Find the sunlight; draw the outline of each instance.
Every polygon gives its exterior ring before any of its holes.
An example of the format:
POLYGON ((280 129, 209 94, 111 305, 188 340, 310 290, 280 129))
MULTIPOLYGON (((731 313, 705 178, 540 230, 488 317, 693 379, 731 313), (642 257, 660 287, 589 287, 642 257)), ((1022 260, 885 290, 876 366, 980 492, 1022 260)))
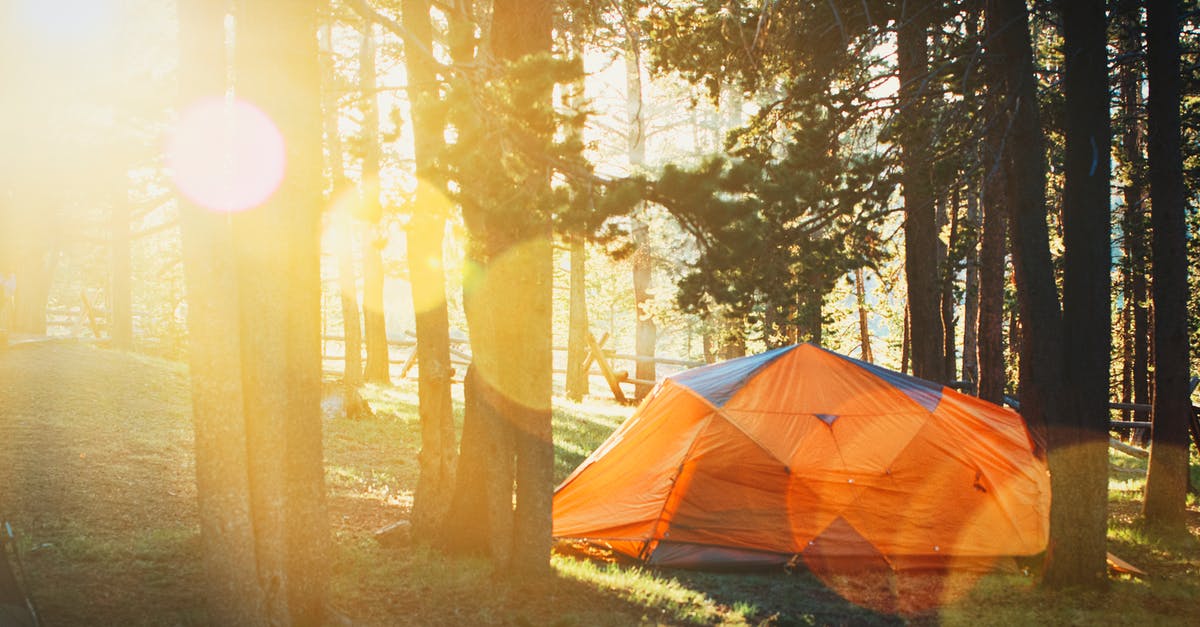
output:
MULTIPOLYGON (((543 260, 548 260, 551 254, 549 238, 531 237, 511 247, 492 260, 486 268, 470 263, 464 269, 464 291, 474 292, 468 307, 494 308, 495 304, 520 297, 519 290, 530 290, 531 283, 528 279, 543 260)), ((493 392, 503 396, 504 400, 521 407, 540 411, 549 410, 549 397, 535 384, 531 384, 524 368, 512 368, 510 358, 489 361, 478 358, 485 350, 478 350, 472 363, 473 369, 486 382, 493 392)), ((491 338, 498 348, 497 354, 511 355, 524 349, 523 344, 530 336, 501 330, 491 338)), ((482 319, 494 314, 479 314, 482 319)), ((480 341, 473 336, 473 341, 477 346, 480 341)))
POLYGON ((57 40, 70 41, 81 39, 102 32, 109 27, 114 18, 114 8, 110 0, 25 0, 18 4, 17 10, 20 21, 38 34, 57 40))
POLYGON ((262 204, 275 192, 284 175, 286 157, 284 139, 272 120, 254 104, 238 99, 230 102, 217 98, 209 98, 197 102, 183 112, 168 143, 166 155, 171 177, 180 191, 193 202, 210 210, 229 213, 247 210, 262 204))

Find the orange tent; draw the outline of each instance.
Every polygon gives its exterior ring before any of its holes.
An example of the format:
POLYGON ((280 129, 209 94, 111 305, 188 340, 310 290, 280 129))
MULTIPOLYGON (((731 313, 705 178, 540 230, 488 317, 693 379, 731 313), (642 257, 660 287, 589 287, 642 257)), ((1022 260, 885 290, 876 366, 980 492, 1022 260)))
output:
POLYGON ((899 571, 929 568, 987 568, 996 557, 1036 554, 1046 548, 1050 494, 1048 472, 1019 414, 949 389, 803 343, 692 370, 666 378, 623 425, 558 487, 554 497, 553 534, 558 540, 591 542, 654 565, 709 567, 784 564, 799 559, 820 570, 881 566, 899 571))

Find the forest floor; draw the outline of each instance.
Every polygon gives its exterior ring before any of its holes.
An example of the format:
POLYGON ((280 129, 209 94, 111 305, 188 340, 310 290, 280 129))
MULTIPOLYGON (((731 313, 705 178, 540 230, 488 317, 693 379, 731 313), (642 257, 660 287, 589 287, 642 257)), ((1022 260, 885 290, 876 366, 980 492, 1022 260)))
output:
MULTIPOLYGON (((417 472, 418 427, 414 384, 365 390, 377 416, 357 421, 330 418, 325 421, 326 472, 334 543, 329 564, 331 605, 354 625, 441 624, 467 625, 794 624, 1196 624, 1200 600, 1200 509, 1193 500, 1189 514, 1192 537, 1172 542, 1151 541, 1136 525, 1141 480, 1110 481, 1110 551, 1148 572, 1146 577, 1113 576, 1109 593, 1053 593, 1039 590, 1031 574, 988 575, 982 578, 818 578, 806 573, 720 574, 654 570, 554 556, 555 580, 532 589, 475 560, 449 559, 421 547, 383 547, 373 539, 376 528, 406 517, 417 472)), ((205 623, 199 573, 199 545, 187 371, 181 364, 69 343, 41 343, 0 352, 0 516, 11 521, 18 535, 26 581, 46 625, 197 625, 205 623)), ((564 477, 632 411, 628 408, 596 401, 585 405, 562 403, 556 411, 557 477, 564 477)), ((1144 468, 1144 461, 1121 457, 1116 464, 1144 468)))

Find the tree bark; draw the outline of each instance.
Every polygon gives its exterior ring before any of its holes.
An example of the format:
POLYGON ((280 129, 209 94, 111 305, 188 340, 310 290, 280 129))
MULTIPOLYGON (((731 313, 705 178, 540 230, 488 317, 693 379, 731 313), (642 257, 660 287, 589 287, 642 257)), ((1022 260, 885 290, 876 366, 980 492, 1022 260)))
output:
MULTIPOLYGON (((1127 367, 1133 403, 1149 405, 1149 340, 1151 336, 1149 310, 1147 306, 1148 294, 1146 262, 1147 255, 1145 235, 1148 230, 1145 213, 1145 160, 1143 156, 1143 133, 1141 117, 1141 99, 1142 75, 1132 57, 1119 67, 1120 95, 1125 126, 1120 153, 1128 172, 1128 185, 1123 189, 1124 209, 1122 220, 1122 230, 1124 234, 1124 295, 1131 312, 1131 334, 1126 336, 1126 342, 1131 345, 1131 361, 1127 367)), ((1120 19, 1120 38, 1122 54, 1132 55, 1142 50, 1140 19, 1138 15, 1141 2, 1128 2, 1120 19)), ((1133 413, 1133 420, 1150 421, 1149 412, 1137 411, 1133 413)), ((1136 437, 1145 439, 1145 431, 1140 431, 1136 437)))
MULTIPOLYGON (((650 248, 648 225, 637 215, 641 211, 635 211, 631 226, 634 251, 631 258, 635 311, 635 353, 638 358, 635 368, 636 379, 653 382, 656 378, 656 365, 654 361, 657 331, 653 316, 651 287, 652 273, 652 257, 650 248)), ((636 172, 645 167, 645 133, 640 56, 639 32, 630 28, 626 35, 624 58, 626 74, 626 112, 629 122, 627 142, 631 170, 636 172)), ((649 393, 654 384, 637 383, 635 387, 635 399, 640 400, 649 393)))
POLYGON ((1147 65, 1149 82, 1148 113, 1149 122, 1148 153, 1153 237, 1154 359, 1153 431, 1143 510, 1147 525, 1162 533, 1186 533, 1186 494, 1188 486, 1188 423, 1191 416, 1187 311, 1186 199, 1181 156, 1181 101, 1179 8, 1174 0, 1147 0, 1147 65))
POLYGON ((339 201, 344 193, 348 193, 349 183, 344 172, 342 143, 338 125, 339 113, 336 76, 332 45, 332 26, 329 20, 321 26, 320 35, 321 53, 323 58, 322 71, 324 117, 323 124, 331 181, 331 198, 335 212, 334 219, 336 225, 339 290, 343 322, 343 337, 344 355, 343 382, 346 388, 347 404, 361 383, 363 375, 361 325, 358 298, 357 278, 355 270, 353 240, 354 218, 347 206, 339 201))
POLYGON ((956 260, 955 243, 958 237, 958 216, 959 192, 956 186, 952 191, 949 202, 942 201, 938 203, 941 207, 939 211, 939 231, 948 223, 949 229, 949 244, 941 247, 942 253, 939 260, 941 284, 940 294, 941 316, 941 323, 943 331, 943 349, 945 374, 948 381, 957 380, 957 358, 955 310, 956 306, 954 292, 956 260))
POLYGON ((978 189, 972 181, 972 188, 967 192, 966 227, 968 239, 964 293, 964 327, 962 361, 963 378, 972 384, 973 392, 977 393, 979 380, 977 327, 979 319, 979 266, 980 262, 979 245, 980 221, 978 189))
MULTIPOLYGON (((511 264, 513 276, 500 278, 502 284, 513 285, 512 313, 506 320, 511 328, 504 330, 513 342, 503 347, 512 360, 497 378, 500 390, 511 390, 511 397, 521 406, 512 410, 516 456, 516 497, 512 568, 514 572, 538 578, 550 576, 551 508, 553 489, 553 449, 551 420, 552 368, 552 255, 550 222, 539 214, 531 212, 519 242, 507 242, 509 256, 517 244, 522 249, 511 264)), ((492 49, 498 61, 517 61, 530 55, 550 53, 554 4, 548 0, 497 0, 492 7, 492 49)), ((535 170, 524 174, 519 184, 533 200, 544 194, 549 185, 548 172, 535 170)), ((537 96, 548 101, 552 94, 548 91, 537 96)))
POLYGON ((999 93, 997 77, 992 76, 1000 69, 989 63, 984 68, 992 84, 988 90, 984 109, 987 113, 986 128, 983 140, 981 199, 983 218, 980 252, 980 287, 978 325, 978 358, 979 366, 978 397, 996 404, 1002 404, 1007 382, 1005 351, 1005 275, 1008 219, 1007 170, 1002 152, 1007 131, 1007 121, 1003 115, 1003 94, 999 93))
MULTIPOLYGON (((188 342, 195 449, 195 465, 204 575, 204 595, 210 623, 229 625, 266 625, 266 599, 259 584, 257 554, 250 497, 246 420, 242 396, 240 312, 236 263, 228 216, 204 209, 179 193, 185 278, 188 304, 188 342)), ((179 101, 183 109, 201 100, 222 98, 226 90, 226 63, 224 45, 225 5, 207 0, 180 0, 177 6, 180 32, 179 101)))
POLYGON ((1109 372, 1111 348, 1110 270, 1111 258, 1109 196, 1111 130, 1109 116, 1106 47, 1106 19, 1104 3, 1083 3, 1064 1, 1059 3, 1063 26, 1064 84, 1066 107, 1073 113, 1066 118, 1065 186, 1063 196, 1063 398, 1066 411, 1048 417, 1049 459, 1054 497, 1051 513, 1052 553, 1048 556, 1043 582, 1049 587, 1087 586, 1101 588, 1107 585, 1106 545, 1108 484, 1109 372))
POLYGON ((589 392, 589 380, 587 371, 582 367, 587 349, 588 318, 586 294, 586 250, 583 238, 573 235, 570 239, 570 289, 566 387, 566 398, 575 401, 581 401, 589 392))
POLYGON ((381 250, 386 246, 386 235, 381 226, 382 214, 379 185, 380 163, 378 98, 376 84, 374 24, 368 21, 363 26, 363 37, 360 49, 359 85, 363 100, 363 155, 361 189, 365 220, 363 236, 363 300, 365 340, 367 355, 364 377, 368 382, 390 384, 390 362, 384 306, 384 269, 381 250))
MULTIPOLYGON (((656 364, 653 360, 655 355, 657 331, 653 315, 653 297, 651 292, 652 261, 647 224, 635 218, 633 225, 633 237, 635 249, 632 259, 632 267, 636 315, 635 353, 638 358, 635 370, 637 380, 656 381, 656 364)), ((640 401, 653 389, 653 383, 636 383, 635 388, 635 399, 640 401)))
POLYGON ((1059 403, 1062 380, 1062 320, 1049 249, 1045 189, 1046 166, 1043 135, 1036 96, 1027 9, 1023 0, 987 0, 987 19, 990 63, 995 63, 997 86, 1011 119, 1001 123, 1008 125, 1003 160, 1008 173, 1006 194, 1011 208, 1009 217, 1020 322, 1020 367, 1019 384, 1022 412, 1040 448, 1045 446, 1045 427, 1048 419, 1057 422, 1062 410, 1059 403))
MULTIPOLYGON (((448 510, 453 490, 453 473, 456 460, 456 439, 450 385, 452 369, 450 358, 449 329, 445 281, 443 244, 446 218, 445 195, 439 188, 434 159, 442 151, 445 120, 437 112, 440 99, 436 73, 429 60, 411 51, 406 56, 409 100, 412 108, 414 152, 418 182, 412 218, 408 226, 407 237, 409 272, 414 306, 417 343, 418 383, 422 441, 419 479, 414 497, 412 520, 414 535, 428 538, 438 530, 448 510)), ((417 44, 433 50, 429 0, 404 0, 402 7, 403 23, 417 44)))
POLYGON ((859 337, 862 360, 868 363, 874 363, 874 359, 871 344, 871 336, 868 321, 868 314, 866 306, 866 295, 863 268, 856 268, 855 273, 856 299, 858 312, 859 330, 859 337))
POLYGON ((238 276, 241 298, 243 388, 250 459, 249 473, 261 585, 266 592, 268 616, 273 624, 318 625, 323 622, 328 524, 326 517, 322 442, 320 320, 320 216, 323 206, 322 177, 320 65, 316 37, 320 3, 315 0, 241 0, 237 17, 236 92, 272 118, 285 139, 286 172, 276 192, 265 203, 234 217, 234 241, 239 261, 238 276))
MULTIPOLYGON (((469 500, 493 502, 485 521, 458 521, 450 544, 474 541, 469 536, 489 538, 494 561, 527 578, 540 579, 550 574, 549 562, 553 479, 553 446, 551 430, 551 354, 552 258, 550 222, 541 209, 549 184, 549 173, 541 167, 524 167, 521 172, 508 171, 496 151, 495 142, 482 140, 482 121, 469 112, 455 121, 461 142, 469 142, 469 155, 459 155, 472 163, 474 181, 460 181, 467 193, 462 215, 470 238, 468 254, 473 271, 464 282, 464 304, 472 341, 473 359, 468 382, 472 397, 464 421, 464 439, 451 521, 472 513, 469 500), (480 440, 494 447, 495 466, 481 468, 468 459, 468 443, 480 440), (495 190, 485 205, 476 185, 487 185, 495 190), (470 490, 481 485, 485 495, 470 490), (485 534, 468 533, 471 526, 485 534), (515 477, 515 513, 512 502, 515 477), (484 435, 467 437, 468 431, 484 435), (515 450, 515 467, 510 465, 515 450)), ((527 2, 507 0, 493 4, 491 28, 493 56, 503 64, 550 51, 552 4, 546 0, 527 2)), ((473 26, 452 22, 451 47, 456 64, 473 56, 473 26)), ((514 106, 533 108, 533 103, 552 94, 518 84, 512 92, 527 100, 514 106)), ((523 80, 504 70, 498 79, 514 81, 523 80)))
MULTIPOLYGON (((488 292, 493 282, 487 273, 492 243, 488 239, 488 213, 475 199, 487 196, 482 186, 494 173, 489 170, 460 181, 465 199, 462 209, 464 224, 470 237, 466 252, 467 265, 479 271, 463 276, 463 303, 470 335, 473 359, 464 379, 464 410, 462 435, 453 496, 441 541, 450 552, 485 556, 501 567, 508 564, 511 558, 514 517, 512 509, 515 447, 510 417, 503 414, 502 393, 495 391, 492 373, 499 369, 497 314, 494 308, 495 297, 488 292)), ((449 37, 451 56, 455 64, 465 66, 476 62, 476 39, 470 0, 457 0, 449 16, 449 37)), ((458 132, 458 142, 467 142, 473 155, 483 157, 465 167, 493 168, 500 161, 494 144, 471 145, 481 135, 483 124, 475 109, 459 109, 450 121, 458 132)), ((454 89, 471 89, 472 85, 457 83, 454 89)))
POLYGON ((899 108, 902 181, 905 210, 905 273, 908 289, 913 372, 915 376, 937 382, 945 382, 942 328, 938 313, 937 235, 929 150, 929 74, 927 41, 931 7, 922 3, 902 2, 897 39, 899 79, 899 108))
MULTIPOLYGON (((18 257, 16 275, 16 288, 14 296, 14 305, 13 328, 15 332, 38 335, 43 335, 47 332, 46 317, 46 308, 53 279, 58 263, 59 253, 55 244, 44 245, 52 238, 47 234, 43 240, 36 234, 30 234, 33 244, 18 246, 24 250, 18 257)), ((31 233, 25 229, 22 233, 31 233)))
POLYGON ((130 216, 130 209, 127 199, 114 201, 111 211, 111 252, 110 303, 108 315, 109 335, 113 347, 122 350, 133 350, 132 305, 132 276, 130 216))

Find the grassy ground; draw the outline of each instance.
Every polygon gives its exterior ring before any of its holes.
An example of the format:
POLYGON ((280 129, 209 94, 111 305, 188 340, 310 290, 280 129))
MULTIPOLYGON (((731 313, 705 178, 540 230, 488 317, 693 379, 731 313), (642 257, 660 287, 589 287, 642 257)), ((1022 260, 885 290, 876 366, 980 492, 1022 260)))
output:
MULTIPOLYGON (((737 575, 658 571, 555 556, 556 580, 532 590, 479 562, 448 559, 419 547, 384 548, 373 540, 373 530, 406 516, 416 478, 417 427, 415 389, 403 386, 366 390, 378 416, 362 421, 326 420, 326 464, 334 545, 330 564, 332 605, 358 625, 428 624, 607 625, 652 624, 888 624, 900 623, 995 624, 1104 624, 1113 623, 1196 624, 1200 595, 1200 550, 1195 539, 1173 543, 1153 543, 1135 526, 1140 479, 1111 483, 1110 550, 1150 573, 1144 580, 1117 576, 1108 595, 1047 593, 1037 589, 1031 575, 995 575, 982 578, 820 579, 808 574, 737 575), (848 597, 875 609, 847 602, 848 597)), ((186 370, 178 364, 71 344, 27 345, 0 355, 0 515, 12 521, 19 535, 29 584, 47 625, 191 625, 204 623, 198 573, 198 540, 186 370)), ((627 408, 601 404, 562 405, 556 413, 557 475, 563 477, 630 412, 627 408)), ((1192 534, 1200 536, 1200 513, 1192 502, 1192 534)), ((1134 468, 1145 463, 1116 455, 1113 462, 1134 468)))

